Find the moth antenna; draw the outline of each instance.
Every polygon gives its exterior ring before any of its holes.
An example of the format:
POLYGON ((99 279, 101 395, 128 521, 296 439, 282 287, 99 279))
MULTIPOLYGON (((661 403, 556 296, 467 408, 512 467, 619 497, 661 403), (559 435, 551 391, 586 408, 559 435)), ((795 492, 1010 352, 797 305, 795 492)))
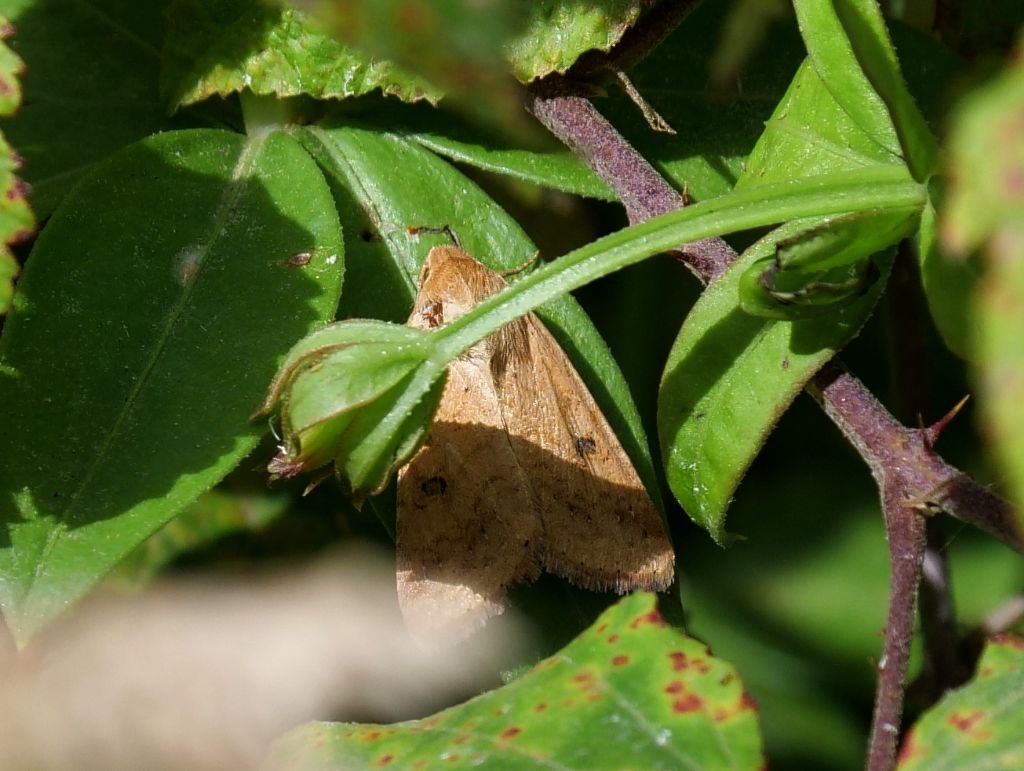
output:
POLYGON ((537 262, 540 256, 540 251, 536 250, 533 256, 518 266, 507 270, 498 272, 503 277, 515 275, 525 270, 537 262))
POLYGON ((437 234, 447 236, 458 249, 464 249, 461 240, 455 230, 450 225, 446 224, 442 226, 407 226, 406 231, 411 236, 417 236, 421 234, 437 234))
POLYGON ((273 418, 272 416, 268 418, 268 426, 271 433, 280 446, 280 444, 282 441, 281 437, 275 427, 273 418))

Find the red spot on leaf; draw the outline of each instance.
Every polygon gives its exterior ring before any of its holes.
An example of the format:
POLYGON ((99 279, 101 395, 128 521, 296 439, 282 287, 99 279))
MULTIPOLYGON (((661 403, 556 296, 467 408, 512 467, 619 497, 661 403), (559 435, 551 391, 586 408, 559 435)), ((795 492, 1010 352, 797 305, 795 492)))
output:
POLYGON ((445 760, 449 762, 454 762, 459 760, 460 756, 458 753, 451 752, 446 755, 445 760))
POLYGON ((741 694, 740 701, 740 711, 756 711, 759 709, 759 705, 755 698, 745 691, 741 694))
POLYGON ((966 733, 972 731, 984 716, 983 710, 975 710, 968 713, 961 713, 955 712, 947 718, 947 722, 955 729, 966 733))
POLYGON ((719 684, 724 687, 729 686, 734 680, 736 676, 732 673, 728 673, 719 680, 719 684))
POLYGON ((522 732, 521 728, 514 726, 510 726, 501 732, 500 738, 506 740, 514 738, 522 732))
POLYGON ((539 713, 544 711, 548 708, 548 704, 545 702, 540 702, 533 707, 534 711, 539 713))
POLYGON ((673 671, 682 671, 687 669, 689 665, 688 659, 685 653, 681 651, 674 651, 667 654, 672 664, 673 671))
POLYGON ((683 682, 676 680, 671 682, 665 687, 664 691, 667 693, 677 693, 683 690, 683 682))
POLYGON ((600 634, 604 632, 608 628, 608 624, 606 623, 602 623, 595 630, 597 634, 600 634))
POLYGON ((652 625, 662 627, 667 626, 667 622, 656 608, 631 620, 629 627, 635 629, 645 625, 652 625))
POLYGON ((470 740, 471 736, 467 734, 460 734, 452 740, 454 744, 459 745, 463 744, 470 740))
POLYGON ((364 734, 363 738, 368 741, 375 741, 383 736, 380 731, 370 731, 364 734))
POLYGON ((575 698, 570 697, 563 700, 562 705, 567 708, 574 706, 575 702, 575 698))
POLYGON ((386 754, 381 756, 377 759, 376 764, 379 767, 383 767, 391 764, 394 759, 394 755, 390 754, 386 754))
POLYGON ((715 709, 712 715, 712 720, 716 723, 721 723, 733 716, 735 712, 729 710, 721 707, 716 709, 715 709))
POLYGON ((677 713, 687 713, 700 710, 703 706, 703 700, 697 694, 686 694, 675 699, 672 706, 673 711, 677 713))
POLYGON ((915 731, 912 729, 907 735, 897 757, 898 763, 902 764, 912 759, 921 754, 921 749, 917 743, 915 731))
POLYGON ((612 634, 607 638, 607 642, 610 644, 614 644, 618 642, 620 638, 618 634, 612 634))
POLYGON ((594 676, 592 672, 584 671, 578 673, 572 677, 572 681, 580 683, 588 683, 593 680, 594 676))
POLYGON ((620 654, 615 656, 611 659, 611 664, 616 667, 626 665, 629 661, 629 656, 624 654, 620 654))

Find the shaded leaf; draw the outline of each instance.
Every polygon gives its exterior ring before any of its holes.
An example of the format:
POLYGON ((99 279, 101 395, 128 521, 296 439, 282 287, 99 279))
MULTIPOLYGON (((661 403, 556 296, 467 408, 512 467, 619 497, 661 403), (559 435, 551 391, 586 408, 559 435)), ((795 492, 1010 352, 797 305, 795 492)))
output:
POLYGON ((121 151, 84 180, 47 224, 31 253, 0 343, 0 426, 10 448, 0 469, 0 600, 10 627, 21 642, 83 593, 137 545, 203 491, 212 486, 252 449, 263 429, 249 421, 280 358, 295 340, 334 314, 342 269, 340 233, 330 194, 314 163, 289 136, 278 133, 251 140, 225 132, 199 130, 160 135, 121 151), (308 251, 311 259, 298 266, 289 257, 308 251))
POLYGON ((378 60, 342 45, 310 22, 298 11, 281 9, 257 0, 217 0, 213 2, 175 0, 168 11, 168 31, 164 48, 164 68, 161 78, 163 96, 172 110, 216 95, 224 96, 247 89, 256 94, 281 97, 306 96, 321 99, 338 99, 364 94, 377 89, 408 101, 423 99, 436 102, 441 93, 426 82, 387 60, 378 60))
POLYGON ((733 667, 711 656, 706 646, 668 627, 657 611, 653 595, 638 592, 607 610, 592 626, 558 654, 541 662, 513 683, 420 721, 390 725, 316 723, 297 729, 274 745, 270 768, 295 769, 390 766, 408 768, 444 761, 445 767, 469 767, 598 769, 761 768, 763 763, 754 704, 746 694, 733 667))
POLYGON ((1024 722, 1024 638, 1008 634, 997 636, 989 641, 978 663, 976 677, 966 685, 948 694, 919 720, 907 737, 901 749, 898 767, 902 771, 946 769, 980 769, 1014 771, 1024 763, 1024 735, 1019 728, 1024 722))
POLYGON ((98 0, 85 4, 72 0, 38 0, 34 2, 0 0, 0 14, 5 12, 17 31, 10 45, 29 66, 24 78, 25 103, 15 116, 5 122, 5 135, 25 161, 21 174, 32 187, 31 202, 39 218, 45 218, 90 166, 114 151, 151 134, 182 123, 169 121, 157 97, 163 2, 137 2, 133 0, 98 0))

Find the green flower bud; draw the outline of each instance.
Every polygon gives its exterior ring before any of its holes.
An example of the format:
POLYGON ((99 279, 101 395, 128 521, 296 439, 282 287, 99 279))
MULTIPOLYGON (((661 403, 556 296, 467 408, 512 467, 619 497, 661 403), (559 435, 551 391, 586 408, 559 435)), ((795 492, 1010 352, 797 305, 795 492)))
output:
POLYGON ((278 453, 267 466, 272 478, 287 478, 322 467, 333 461, 339 479, 357 499, 380 490, 387 482, 391 473, 413 453, 425 434, 443 385, 444 369, 429 362, 428 331, 377 321, 354 320, 332 324, 303 339, 292 349, 275 378, 259 414, 266 414, 279 405, 283 437, 278 453))

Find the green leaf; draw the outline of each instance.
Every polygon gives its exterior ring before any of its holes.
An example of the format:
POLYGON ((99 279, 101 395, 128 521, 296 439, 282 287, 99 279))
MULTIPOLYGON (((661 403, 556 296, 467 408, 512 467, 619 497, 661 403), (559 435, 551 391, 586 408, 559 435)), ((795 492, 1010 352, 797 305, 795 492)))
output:
POLYGON ((75 182, 93 164, 126 145, 181 122, 170 123, 157 97, 157 87, 163 3, 132 0, 97 0, 84 4, 75 0, 1 0, 0 9, 17 28, 11 45, 28 66, 24 80, 25 102, 17 115, 5 122, 5 135, 26 162, 22 174, 32 188, 31 200, 38 217, 46 218, 75 182))
POLYGON ((387 726, 373 725, 314 723, 287 734, 273 747, 269 768, 308 769, 332 767, 428 767, 439 760, 451 768, 531 769, 541 767, 573 769, 756 769, 764 766, 755 709, 732 666, 712 656, 704 645, 667 626, 657 611, 653 594, 639 593, 621 600, 561 652, 541 662, 513 683, 423 720, 387 726))
POLYGON ((746 171, 737 183, 737 190, 767 183, 847 169, 866 169, 880 164, 902 169, 902 158, 880 145, 859 127, 832 95, 808 58, 798 70, 788 90, 770 118, 760 139, 748 158, 746 171))
POLYGON ((902 771, 945 769, 977 769, 1015 771, 1024 763, 1024 735, 1019 728, 1024 722, 1024 638, 1012 635, 1000 635, 989 641, 978 664, 976 676, 970 683, 948 694, 919 720, 906 739, 901 750, 898 768, 902 771))
POLYGON ((339 228, 330 193, 314 163, 290 137, 280 132, 249 140, 227 132, 199 130, 159 135, 119 152, 84 179, 47 224, 30 256, 0 343, 0 424, 8 449, 0 466, 0 601, 14 634, 22 642, 81 595, 137 545, 236 465, 253 447, 264 428, 249 421, 280 359, 295 340, 332 315, 339 295, 342 265, 339 228), (309 260, 290 260, 297 253, 309 253, 309 260))
MULTIPOLYGON (((19 271, 18 263, 8 247, 34 231, 35 219, 26 199, 25 187, 13 173, 19 168, 21 161, 0 133, 0 316, 9 309, 13 293, 13 282, 19 271)), ((21 88, 18 78, 24 69, 24 63, 4 43, 0 41, 0 115, 8 116, 18 109, 21 99, 21 88)), ((0 16, 0 39, 8 28, 7 21, 0 16)))
POLYGON ((494 173, 510 176, 520 180, 577 195, 612 201, 615 197, 609 187, 571 151, 564 149, 528 150, 509 146, 504 143, 487 139, 479 135, 475 136, 458 127, 413 131, 411 135, 419 144, 444 157, 494 173))
POLYGON ((642 0, 600 0, 583 4, 572 0, 536 0, 528 5, 526 29, 507 47, 514 73, 519 80, 526 82, 557 72, 562 73, 569 69, 582 54, 590 50, 609 51, 638 19, 645 4, 642 0))
MULTIPOLYGON (((323 166, 333 186, 347 234, 346 249, 350 269, 341 305, 341 314, 404 321, 410 309, 419 267, 430 248, 440 242, 435 238, 410 239, 406 227, 451 225, 469 252, 496 271, 520 267, 536 252, 533 244, 517 224, 479 188, 450 165, 407 139, 351 126, 303 129, 298 137, 323 166)), ((573 299, 562 295, 536 311, 569 355, 631 457, 645 483, 657 500, 653 461, 628 385, 596 329, 573 299)), ((526 276, 509 276, 512 284, 526 276)))
POLYGON ((375 59, 342 45, 294 10, 286 10, 258 0, 175 0, 168 11, 168 32, 165 43, 161 91, 172 110, 216 95, 225 96, 247 89, 256 94, 281 97, 306 96, 321 99, 339 99, 365 94, 377 89, 407 101, 425 99, 435 103, 442 95, 428 83, 386 60, 375 59))
MULTIPOLYGON (((758 261, 774 253, 778 243, 803 231, 807 224, 795 220, 758 241, 721 277, 705 291, 687 317, 668 358, 659 394, 659 429, 669 486, 690 517, 708 530, 719 544, 729 540, 724 528, 725 514, 735 489, 781 415, 817 370, 857 333, 883 289, 892 258, 880 260, 881 279, 859 300, 829 315, 813 319, 792 321, 768 320, 741 311, 739 292, 744 274, 758 261)), ((904 223, 913 223, 913 210, 903 216, 904 223)))
POLYGON ((935 173, 938 154, 937 144, 920 110, 909 92, 900 67, 900 62, 891 40, 878 3, 873 0, 835 0, 835 7, 858 63, 872 87, 885 104, 900 142, 903 156, 914 178, 922 182, 935 173))
MULTIPOLYGON (((853 15, 855 5, 865 0, 842 0, 821 2, 817 0, 795 0, 794 6, 812 66, 835 103, 877 148, 878 152, 894 158, 901 158, 902 150, 894 125, 885 104, 862 67, 857 55, 859 46, 855 45, 844 22, 848 14, 840 16, 839 9, 843 7, 853 15)), ((865 38, 876 30, 873 24, 864 23, 864 28, 859 30, 865 38)), ((876 40, 860 40, 862 45, 873 42, 877 44, 876 40)))
POLYGON ((973 254, 956 258, 942 248, 936 207, 938 183, 934 178, 929 185, 929 201, 922 214, 920 229, 914 239, 922 285, 933 321, 946 346, 959 357, 970 360, 976 358, 973 342, 975 320, 971 320, 971 305, 981 279, 982 270, 979 259, 973 254))

